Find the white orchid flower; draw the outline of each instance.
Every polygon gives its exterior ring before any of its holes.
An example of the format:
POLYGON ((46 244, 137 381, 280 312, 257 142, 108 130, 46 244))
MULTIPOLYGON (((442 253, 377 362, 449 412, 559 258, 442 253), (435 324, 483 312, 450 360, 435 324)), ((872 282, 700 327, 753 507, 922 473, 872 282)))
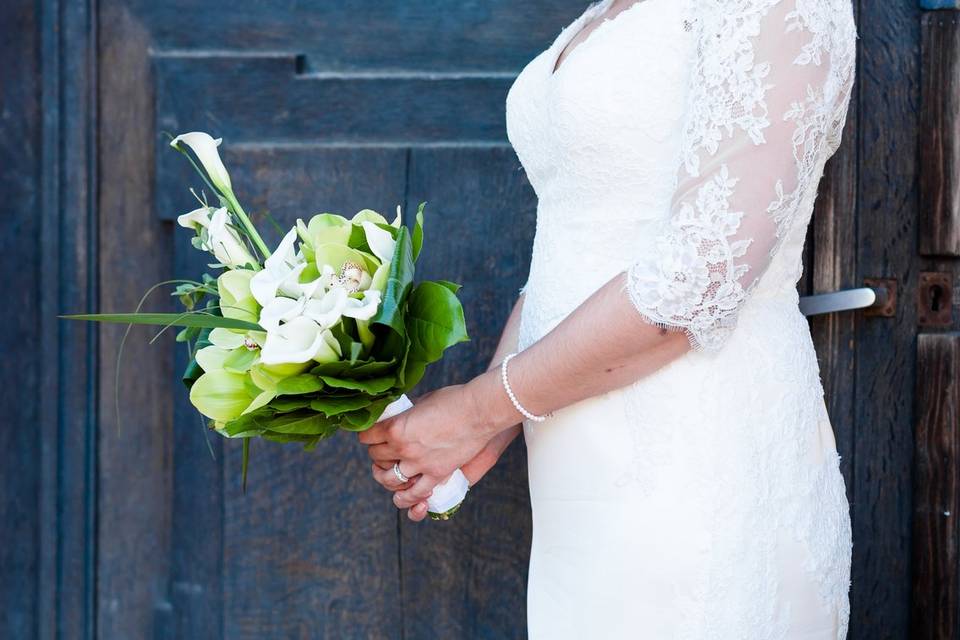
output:
POLYGON ((212 345, 225 350, 232 350, 245 345, 245 337, 242 333, 237 333, 225 328, 218 327, 213 329, 210 333, 208 339, 212 345))
POLYGON ((179 216, 177 220, 181 226, 201 232, 204 238, 203 249, 212 252, 219 263, 231 268, 241 267, 250 264, 258 265, 258 262, 247 249, 236 229, 231 225, 230 215, 226 208, 215 209, 208 207, 202 207, 186 214, 179 216))
POLYGON ((339 344, 330 331, 322 328, 314 321, 301 315, 280 326, 276 331, 268 333, 267 338, 260 355, 261 362, 266 365, 278 365, 306 363, 311 361, 330 362, 339 360, 341 354, 339 344))
POLYGON ((277 297, 272 300, 262 309, 259 319, 259 324, 269 334, 279 329, 281 322, 288 322, 304 314, 304 308, 307 302, 306 297, 302 297, 297 300, 291 298, 281 297, 277 297))
POLYGON ((368 290, 363 291, 363 299, 358 299, 348 296, 342 315, 359 320, 368 321, 375 315, 379 307, 381 300, 381 292, 377 290, 368 290))
POLYGON ((295 227, 288 232, 275 251, 265 262, 264 269, 260 271, 251 279, 250 288, 253 295, 260 305, 265 308, 280 294, 298 299, 303 292, 303 286, 299 282, 300 275, 307 266, 307 262, 302 255, 297 253, 294 246, 297 238, 297 231, 295 227))
POLYGON ((381 264, 389 264, 393 257, 396 243, 392 235, 372 222, 365 221, 361 223, 366 236, 367 243, 374 254, 381 262, 381 264))
POLYGON ((330 328, 339 322, 347 305, 348 295, 344 288, 338 286, 331 289, 318 299, 307 300, 302 314, 324 328, 330 328))
POLYGON ((219 155, 217 147, 221 144, 222 138, 213 139, 208 133, 200 132, 190 132, 176 136, 171 142, 171 146, 178 149, 181 142, 191 149, 210 178, 213 185, 224 193, 232 192, 231 180, 219 155))

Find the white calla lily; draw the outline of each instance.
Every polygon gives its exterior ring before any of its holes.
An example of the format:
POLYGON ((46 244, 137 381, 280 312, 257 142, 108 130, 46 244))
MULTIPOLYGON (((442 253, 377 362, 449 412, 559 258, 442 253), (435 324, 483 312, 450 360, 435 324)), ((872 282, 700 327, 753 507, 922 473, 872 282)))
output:
POLYGON ((237 231, 230 225, 230 216, 226 208, 219 208, 212 214, 207 231, 209 248, 220 263, 231 268, 241 267, 247 265, 255 265, 259 263, 247 249, 237 231))
POLYGON ((381 228, 372 222, 366 221, 361 223, 366 236, 367 243, 374 254, 381 262, 381 264, 389 264, 392 260, 396 243, 391 233, 381 228))
POLYGON ((208 228, 213 210, 213 208, 204 206, 177 217, 178 224, 182 227, 197 231, 208 228))
POLYGON ((257 265, 258 262, 247 249, 236 229, 231 224, 230 215, 226 208, 214 209, 210 207, 202 207, 176 218, 181 227, 197 230, 204 239, 202 249, 212 252, 219 262, 227 267, 234 268, 250 265, 257 265))
POLYGON ((280 326, 276 331, 268 333, 266 341, 260 355, 262 363, 266 365, 279 365, 305 363, 318 358, 328 362, 332 355, 336 361, 340 355, 339 344, 329 330, 324 330, 314 321, 301 315, 280 326))
POLYGON ((221 138, 215 139, 205 132, 190 132, 176 136, 171 142, 171 146, 178 149, 181 142, 191 149, 210 178, 213 185, 225 193, 232 192, 232 186, 230 178, 221 159, 217 148, 222 142, 221 138))

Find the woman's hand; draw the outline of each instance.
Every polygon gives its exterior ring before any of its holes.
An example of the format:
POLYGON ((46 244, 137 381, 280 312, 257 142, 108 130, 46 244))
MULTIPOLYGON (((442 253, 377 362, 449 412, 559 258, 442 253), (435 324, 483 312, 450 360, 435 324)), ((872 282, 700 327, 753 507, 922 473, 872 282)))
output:
POLYGON ((483 414, 475 396, 465 384, 440 389, 421 399, 414 407, 359 434, 359 441, 368 446, 368 452, 374 463, 374 475, 378 482, 394 492, 394 503, 399 508, 409 508, 426 500, 436 486, 448 478, 456 469, 477 458, 495 435, 483 422, 483 414), (398 462, 401 472, 411 480, 401 486, 393 471, 393 464, 398 462))
MULTIPOLYGON (((503 453, 510 444, 522 431, 522 426, 518 424, 512 428, 497 435, 473 458, 460 467, 471 488, 478 482, 496 465, 503 453)), ((391 464, 386 470, 374 463, 372 467, 374 478, 389 491, 401 491, 410 487, 413 481, 399 485, 393 473, 391 464)), ((415 522, 421 521, 427 516, 428 510, 427 501, 422 501, 408 509, 408 517, 415 522)))

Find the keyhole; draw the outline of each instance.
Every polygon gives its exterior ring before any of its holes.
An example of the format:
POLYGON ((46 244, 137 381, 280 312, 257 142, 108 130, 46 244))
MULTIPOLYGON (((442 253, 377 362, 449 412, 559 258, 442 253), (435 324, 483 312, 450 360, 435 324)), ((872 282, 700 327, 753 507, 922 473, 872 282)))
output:
POLYGON ((930 287, 930 306, 932 311, 936 313, 940 311, 944 291, 941 286, 935 284, 930 287))

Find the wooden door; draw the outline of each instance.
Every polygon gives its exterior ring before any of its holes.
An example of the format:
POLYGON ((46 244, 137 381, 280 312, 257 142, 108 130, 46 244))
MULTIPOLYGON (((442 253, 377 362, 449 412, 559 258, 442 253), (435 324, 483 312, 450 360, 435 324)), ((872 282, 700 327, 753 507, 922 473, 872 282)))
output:
MULTIPOLYGON (((370 481, 364 450, 345 434, 307 454, 292 446, 254 443, 248 492, 239 490, 239 446, 207 434, 177 380, 184 355, 168 337, 148 346, 146 332, 134 332, 116 369, 121 329, 58 325, 53 316, 64 311, 132 309, 154 282, 198 272, 204 262, 172 220, 193 205, 185 187, 196 182, 161 134, 203 129, 225 138, 224 155, 241 199, 267 229, 267 212, 282 226, 320 211, 383 210, 428 200, 428 239, 421 275, 462 281, 471 340, 430 372, 422 390, 466 379, 483 368, 526 270, 534 224, 535 198, 505 137, 503 100, 515 74, 586 6, 583 0, 261 2, 109 0, 15 0, 2 7, 0 51, 24 53, 0 68, 1 140, 27 139, 28 155, 13 143, 0 148, 9 226, 41 239, 0 253, 21 310, 15 330, 0 333, 1 350, 24 353, 23 366, 0 368, 5 413, 13 424, 39 424, 38 430, 0 430, 0 535, 18 544, 0 546, 0 638, 508 638, 525 636, 525 586, 530 527, 523 446, 515 445, 450 524, 411 526, 370 481)), ((952 0, 929 12, 912 0, 855 0, 860 28, 858 82, 842 149, 828 167, 808 243, 801 293, 814 294, 881 284, 897 290, 891 313, 844 312, 810 318, 852 508, 855 541, 850 639, 960 638, 956 520, 958 332, 957 257, 957 140, 957 12, 952 0)), ((154 293, 150 308, 174 307, 164 293, 154 293)))

